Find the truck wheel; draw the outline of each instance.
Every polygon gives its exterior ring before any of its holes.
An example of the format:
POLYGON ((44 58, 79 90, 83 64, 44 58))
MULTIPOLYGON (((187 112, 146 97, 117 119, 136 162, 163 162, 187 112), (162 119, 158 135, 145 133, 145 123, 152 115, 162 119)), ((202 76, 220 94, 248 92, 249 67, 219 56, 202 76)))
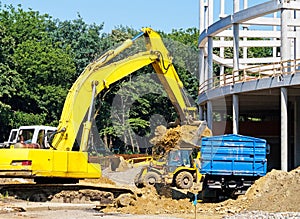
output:
POLYGON ((143 182, 144 186, 149 187, 154 186, 157 182, 158 184, 159 180, 160 176, 157 173, 153 172, 149 172, 144 176, 144 180, 143 182))
POLYGON ((181 172, 177 175, 175 180, 176 184, 177 187, 181 189, 188 189, 192 187, 193 183, 193 177, 191 173, 184 171, 182 172, 181 172))

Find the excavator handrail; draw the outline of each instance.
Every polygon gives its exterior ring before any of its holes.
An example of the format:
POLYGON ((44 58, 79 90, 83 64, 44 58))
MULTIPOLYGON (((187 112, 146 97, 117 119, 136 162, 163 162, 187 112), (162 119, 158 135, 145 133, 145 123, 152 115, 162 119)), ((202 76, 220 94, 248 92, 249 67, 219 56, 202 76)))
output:
MULTIPOLYGON (((123 44, 116 49, 106 53, 94 62, 89 64, 70 89, 65 102, 58 128, 58 133, 54 136, 52 144, 57 150, 72 150, 73 145, 79 131, 80 127, 84 122, 88 133, 91 125, 89 121, 83 121, 91 104, 92 94, 92 85, 96 84, 95 93, 97 96, 102 90, 107 89, 110 85, 147 65, 152 64, 158 77, 166 91, 178 114, 182 123, 189 123, 187 122, 195 116, 191 114, 196 112, 196 108, 192 106, 185 96, 182 83, 172 63, 172 59, 170 55, 158 33, 149 28, 144 28, 137 36, 130 40, 126 40, 123 44), (106 64, 107 62, 132 45, 135 40, 141 36, 145 36, 147 51, 138 53, 127 58, 119 61, 106 64)), ((85 151, 86 146, 80 145, 80 150, 85 151)))

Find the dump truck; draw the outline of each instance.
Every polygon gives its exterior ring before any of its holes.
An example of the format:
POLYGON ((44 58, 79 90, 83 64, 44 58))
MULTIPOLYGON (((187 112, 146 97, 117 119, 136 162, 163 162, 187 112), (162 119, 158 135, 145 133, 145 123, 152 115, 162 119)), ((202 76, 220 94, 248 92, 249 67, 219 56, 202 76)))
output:
POLYGON ((206 200, 217 200, 228 197, 234 198, 241 194, 244 194, 249 187, 259 178, 267 173, 267 155, 270 151, 270 147, 265 139, 257 138, 248 136, 233 134, 229 134, 227 135, 222 135, 202 138, 201 149, 201 165, 200 172, 204 177, 203 186, 200 198, 206 200))

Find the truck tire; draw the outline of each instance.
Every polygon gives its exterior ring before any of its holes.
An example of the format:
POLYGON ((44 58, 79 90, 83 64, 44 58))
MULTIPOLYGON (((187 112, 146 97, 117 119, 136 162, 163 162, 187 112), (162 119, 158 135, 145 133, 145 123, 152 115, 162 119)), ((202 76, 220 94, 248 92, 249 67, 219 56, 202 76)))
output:
POLYGON ((177 188, 184 189, 188 189, 192 187, 193 183, 193 177, 191 173, 186 171, 182 171, 184 172, 181 172, 177 175, 175 180, 176 186, 177 188))
POLYGON ((154 172, 148 172, 144 177, 144 178, 143 182, 144 186, 149 187, 153 186, 157 183, 158 183, 160 178, 159 174, 158 174, 154 172))

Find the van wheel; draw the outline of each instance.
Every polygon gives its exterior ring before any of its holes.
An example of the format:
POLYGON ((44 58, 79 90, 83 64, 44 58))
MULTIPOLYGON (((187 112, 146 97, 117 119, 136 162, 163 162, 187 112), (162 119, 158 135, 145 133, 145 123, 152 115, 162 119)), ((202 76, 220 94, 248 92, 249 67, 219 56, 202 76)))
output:
POLYGON ((188 189, 192 187, 193 183, 193 177, 191 173, 186 171, 182 171, 184 172, 181 172, 177 175, 175 180, 176 184, 176 188, 177 187, 181 189, 188 189))

